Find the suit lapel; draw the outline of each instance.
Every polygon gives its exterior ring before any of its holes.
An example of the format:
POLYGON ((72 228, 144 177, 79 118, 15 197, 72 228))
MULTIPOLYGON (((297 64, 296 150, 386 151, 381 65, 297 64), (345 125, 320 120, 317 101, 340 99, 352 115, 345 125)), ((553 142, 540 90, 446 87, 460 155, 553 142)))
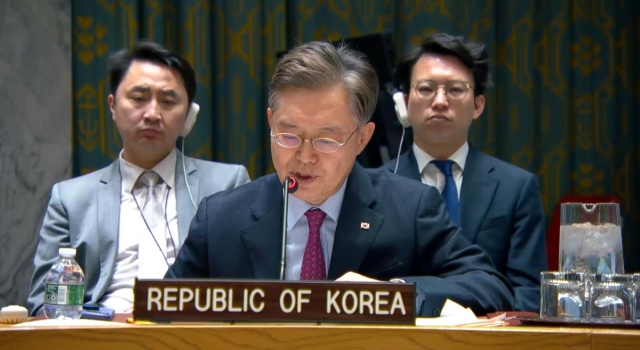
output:
POLYGON ((383 215, 371 209, 375 202, 375 192, 370 178, 364 169, 356 163, 348 179, 334 239, 333 249, 329 267, 328 279, 335 279, 349 271, 358 271, 365 256, 383 221, 383 215))
POLYGON ((112 277, 117 254, 119 241, 118 237, 119 231, 120 206, 121 192, 121 176, 120 172, 119 161, 115 160, 106 170, 100 181, 103 186, 96 194, 99 248, 100 256, 100 277, 94 291, 92 302, 97 302, 102 296, 106 290, 109 282, 112 277))
MULTIPOLYGON (((397 174, 414 180, 421 181, 421 176, 413 150, 413 147, 410 147, 405 153, 401 155, 399 161, 397 174)), ((391 162, 389 165, 389 169, 392 173, 395 168, 395 162, 391 162)))
POLYGON ((461 210, 460 215, 461 220, 460 224, 463 228, 463 232, 473 244, 476 240, 479 227, 493 199, 499 181, 494 177, 488 175, 495 169, 480 152, 470 147, 465 166, 461 194, 461 210))
POLYGON ((186 167, 186 181, 188 182, 190 190, 196 205, 199 205, 200 198, 199 195, 199 180, 196 173, 197 167, 191 158, 185 157, 182 153, 178 151, 177 156, 175 176, 176 180, 175 186, 176 188, 176 205, 178 224, 179 244, 180 248, 187 236, 190 224, 195 214, 196 210, 193 205, 185 180, 185 169, 186 167), (185 167, 183 168, 182 160, 184 156, 185 167))
MULTIPOLYGON (((365 170, 360 165, 355 164, 346 186, 338 224, 336 229, 331 260, 329 267, 328 279, 335 279, 348 271, 357 271, 380 227, 383 221, 383 216, 370 208, 375 202, 374 189, 370 179, 365 170), (360 228, 364 222, 369 225, 368 229, 360 228)), ((279 279, 281 252, 282 209, 283 203, 281 186, 276 175, 272 175, 266 181, 251 208, 255 221, 241 229, 240 233, 246 250, 251 261, 254 277, 258 279, 279 279)))
POLYGON ((242 228, 240 232, 244 245, 252 265, 255 279, 279 279, 280 275, 281 248, 282 238, 281 234, 282 228, 282 218, 283 198, 282 187, 278 180, 277 175, 273 174, 266 179, 250 208, 256 220, 242 228))

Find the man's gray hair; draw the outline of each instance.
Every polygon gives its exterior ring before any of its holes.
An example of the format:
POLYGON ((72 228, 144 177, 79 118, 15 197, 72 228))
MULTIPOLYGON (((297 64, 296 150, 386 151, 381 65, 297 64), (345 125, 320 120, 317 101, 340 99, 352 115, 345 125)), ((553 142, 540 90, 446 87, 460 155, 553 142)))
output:
POLYGON ((374 69, 363 57, 363 55, 343 45, 336 47, 326 42, 314 41, 297 46, 281 58, 276 67, 269 89, 268 105, 272 110, 276 110, 279 100, 279 93, 287 87, 314 89, 332 86, 340 84, 346 89, 349 94, 352 113, 358 125, 362 126, 369 121, 376 107, 379 89, 378 78, 374 69))

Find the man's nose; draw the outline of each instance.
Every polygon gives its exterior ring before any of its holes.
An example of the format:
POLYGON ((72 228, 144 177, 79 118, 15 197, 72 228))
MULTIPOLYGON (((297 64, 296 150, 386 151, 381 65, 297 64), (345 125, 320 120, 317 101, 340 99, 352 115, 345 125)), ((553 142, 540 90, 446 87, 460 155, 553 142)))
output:
POLYGON ((445 89, 441 87, 438 87, 435 93, 434 99, 432 105, 432 106, 437 107, 444 107, 448 106, 448 100, 447 98, 445 89))
POLYGON ((144 118, 150 120, 155 121, 159 120, 161 115, 160 116, 159 106, 156 100, 152 99, 148 104, 145 111, 144 118))
POLYGON ((317 157, 316 151, 312 144, 312 142, 308 140, 303 140, 300 145, 297 154, 297 159, 304 164, 314 163, 317 157))

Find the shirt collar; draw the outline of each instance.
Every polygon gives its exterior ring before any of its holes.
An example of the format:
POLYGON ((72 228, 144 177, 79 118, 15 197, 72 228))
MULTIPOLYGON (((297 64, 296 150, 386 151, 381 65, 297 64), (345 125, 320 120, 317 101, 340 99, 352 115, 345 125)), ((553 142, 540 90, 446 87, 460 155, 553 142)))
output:
MULTIPOLYGON (((414 143, 412 147, 415 155, 418 167, 419 172, 422 173, 427 165, 432 161, 436 159, 435 158, 420 148, 414 143)), ((466 141, 458 150, 451 155, 448 159, 451 160, 460 167, 463 172, 469 150, 469 145, 466 141)))
POLYGON ((345 181, 339 190, 333 195, 327 199, 321 204, 317 206, 312 205, 292 195, 289 195, 288 218, 288 222, 287 229, 291 231, 293 227, 308 210, 312 208, 317 208, 322 210, 329 217, 337 223, 341 209, 347 181, 345 181))
MULTIPOLYGON (((140 176, 146 169, 143 168, 129 162, 123 158, 123 151, 121 151, 119 156, 120 168, 122 179, 122 187, 128 192, 132 191, 136 182, 140 176)), ((177 153, 174 148, 167 156, 154 167, 151 170, 155 171, 170 188, 174 188, 175 176, 175 172, 177 157, 177 153)))

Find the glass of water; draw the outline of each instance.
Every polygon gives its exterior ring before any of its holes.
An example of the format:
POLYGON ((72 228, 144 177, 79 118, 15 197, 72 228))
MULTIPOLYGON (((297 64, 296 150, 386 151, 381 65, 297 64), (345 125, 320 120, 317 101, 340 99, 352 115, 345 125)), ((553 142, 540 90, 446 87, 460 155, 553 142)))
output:
POLYGON ((541 273, 540 318, 557 321, 583 322, 587 320, 587 305, 584 299, 586 284, 586 273, 582 272, 559 272, 545 271, 541 273))
POLYGON ((638 318, 640 318, 640 273, 633 273, 633 290, 632 317, 632 321, 637 324, 638 318))
POLYGON ((593 284, 591 289, 590 308, 590 321, 593 323, 615 323, 627 321, 632 321, 635 314, 635 288, 633 275, 613 274, 597 274, 593 276, 593 284))
POLYGON ((560 250, 559 254, 560 270, 570 272, 581 271, 596 274, 624 274, 620 211, 618 203, 595 203, 591 204, 581 203, 561 203, 560 250))

